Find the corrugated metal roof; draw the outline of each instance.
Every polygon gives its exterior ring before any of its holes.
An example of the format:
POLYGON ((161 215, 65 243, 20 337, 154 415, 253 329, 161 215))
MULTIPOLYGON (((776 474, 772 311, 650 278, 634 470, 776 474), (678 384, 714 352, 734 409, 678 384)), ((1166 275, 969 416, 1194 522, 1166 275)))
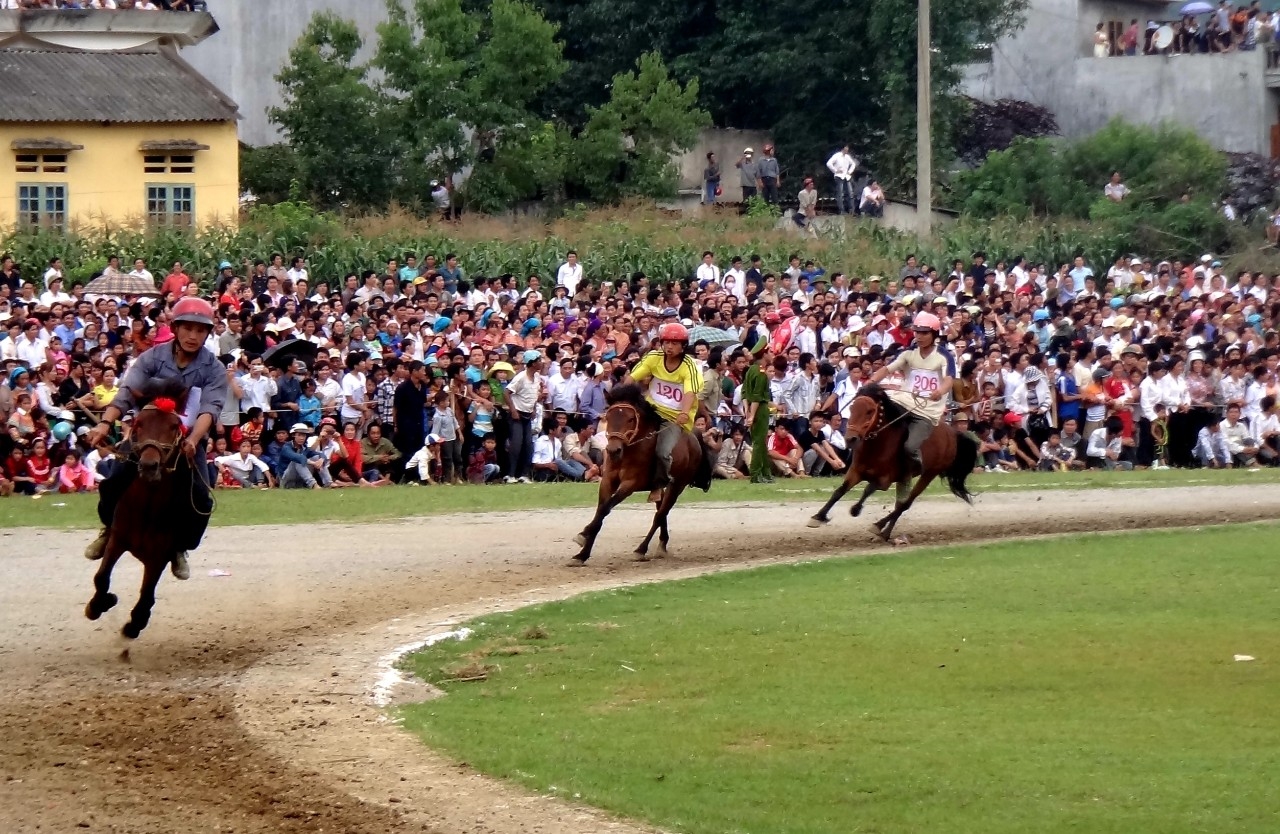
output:
POLYGON ((107 122, 140 123, 222 121, 238 119, 238 111, 233 102, 183 62, 160 52, 98 52, 14 50, 0 50, 0 122, 107 122))

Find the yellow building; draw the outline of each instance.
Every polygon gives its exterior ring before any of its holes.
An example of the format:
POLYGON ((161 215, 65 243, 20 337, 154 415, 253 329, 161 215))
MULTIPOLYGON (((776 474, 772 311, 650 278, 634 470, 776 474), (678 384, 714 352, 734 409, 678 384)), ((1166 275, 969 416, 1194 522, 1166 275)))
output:
POLYGON ((0 49, 0 203, 0 226, 37 225, 64 228, 74 225, 144 224, 188 226, 235 222, 239 209, 237 105, 182 60, 171 45, 151 43, 130 51, 101 51, 23 46, 0 49))

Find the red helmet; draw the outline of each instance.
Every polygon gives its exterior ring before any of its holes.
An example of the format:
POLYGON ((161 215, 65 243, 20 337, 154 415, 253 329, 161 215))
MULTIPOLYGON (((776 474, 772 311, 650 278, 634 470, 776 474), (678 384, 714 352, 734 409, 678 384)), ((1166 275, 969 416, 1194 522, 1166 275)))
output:
POLYGON ((686 327, 677 322, 672 322, 664 325, 660 328, 658 336, 660 341, 678 341, 683 343, 687 343, 689 338, 689 333, 686 327))
POLYGON ((210 303, 201 298, 195 297, 184 297, 175 304, 172 310, 171 321, 175 324, 181 322, 188 322, 202 324, 212 328, 214 324, 213 320, 214 312, 210 303))

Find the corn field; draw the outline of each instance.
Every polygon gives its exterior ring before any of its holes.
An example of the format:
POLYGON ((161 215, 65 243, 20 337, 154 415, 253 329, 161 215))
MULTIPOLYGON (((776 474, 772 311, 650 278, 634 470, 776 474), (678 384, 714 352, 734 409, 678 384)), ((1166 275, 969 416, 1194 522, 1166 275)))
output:
POLYGON ((390 257, 456 254, 469 275, 553 276, 569 250, 576 250, 591 280, 613 280, 639 272, 660 280, 691 278, 705 249, 715 251, 720 267, 728 268, 731 257, 759 254, 769 270, 783 269, 792 254, 851 276, 894 275, 909 253, 945 272, 953 259, 966 260, 978 249, 988 253, 989 263, 1019 255, 1056 266, 1082 253, 1095 267, 1107 265, 1119 255, 1192 256, 1191 252, 1130 253, 1125 240, 1101 225, 1082 221, 962 221, 926 241, 868 222, 851 225, 842 233, 813 240, 774 226, 772 219, 731 216, 685 217, 640 204, 605 210, 578 210, 556 219, 468 217, 458 226, 429 221, 395 210, 383 215, 344 218, 292 202, 250 210, 238 227, 218 226, 196 231, 115 227, 89 229, 10 231, 0 242, 0 251, 12 254, 27 275, 39 273, 52 257, 62 257, 70 281, 86 281, 116 253, 126 266, 140 256, 159 277, 176 261, 183 261, 189 274, 210 283, 220 261, 229 260, 241 274, 244 260, 269 259, 274 254, 306 257, 313 280, 338 281, 348 273, 382 268, 390 257))

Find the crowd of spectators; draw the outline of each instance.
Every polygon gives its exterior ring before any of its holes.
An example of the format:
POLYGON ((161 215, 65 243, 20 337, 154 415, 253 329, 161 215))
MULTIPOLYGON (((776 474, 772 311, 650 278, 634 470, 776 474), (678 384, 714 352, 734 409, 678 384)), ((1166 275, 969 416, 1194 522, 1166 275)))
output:
POLYGON ((207 7, 207 0, 0 0, 0 10, 56 9, 61 10, 133 10, 156 11, 204 11, 207 7))
POLYGON ((158 282, 141 259, 129 273, 157 288, 150 296, 122 298, 86 294, 83 286, 66 287, 60 260, 27 275, 10 257, 0 261, 0 363, 2 492, 90 491, 112 464, 110 454, 80 445, 135 356, 172 338, 167 310, 182 295, 205 295, 216 304, 217 321, 207 347, 226 364, 231 394, 209 449, 209 476, 219 488, 374 488, 393 483, 433 484, 596 479, 603 464, 605 394, 644 353, 663 322, 681 321, 692 329, 691 351, 704 372, 702 436, 716 453, 716 476, 742 478, 751 456, 743 435, 741 385, 750 358, 741 345, 754 329, 777 349, 769 374, 774 422, 767 448, 775 475, 801 477, 841 474, 850 461, 843 425, 861 382, 911 343, 910 316, 924 309, 943 320, 942 350, 956 379, 948 418, 982 440, 981 468, 991 471, 1260 466, 1277 463, 1280 383, 1280 275, 1226 273, 1213 255, 1164 263, 1133 256, 1096 269, 1084 262, 1036 265, 1019 256, 989 264, 984 252, 948 265, 907 260, 896 274, 862 276, 823 268, 795 254, 786 265, 733 256, 725 269, 710 251, 687 279, 661 282, 645 276, 588 276, 571 251, 555 276, 470 275, 456 256, 412 253, 337 281, 310 274, 305 258, 276 255, 238 270, 228 261, 201 283, 176 262, 158 282))
POLYGON ((1258 0, 1245 5, 1222 0, 1215 9, 1204 3, 1206 10, 1198 14, 1184 14, 1179 18, 1167 21, 1148 20, 1143 27, 1136 17, 1123 29, 1119 23, 1098 22, 1093 38, 1093 53, 1095 57, 1112 57, 1144 55, 1183 55, 1255 50, 1260 45, 1274 45, 1280 35, 1280 11, 1265 11, 1258 0), (1162 29, 1167 29, 1167 39, 1159 35, 1162 29))

